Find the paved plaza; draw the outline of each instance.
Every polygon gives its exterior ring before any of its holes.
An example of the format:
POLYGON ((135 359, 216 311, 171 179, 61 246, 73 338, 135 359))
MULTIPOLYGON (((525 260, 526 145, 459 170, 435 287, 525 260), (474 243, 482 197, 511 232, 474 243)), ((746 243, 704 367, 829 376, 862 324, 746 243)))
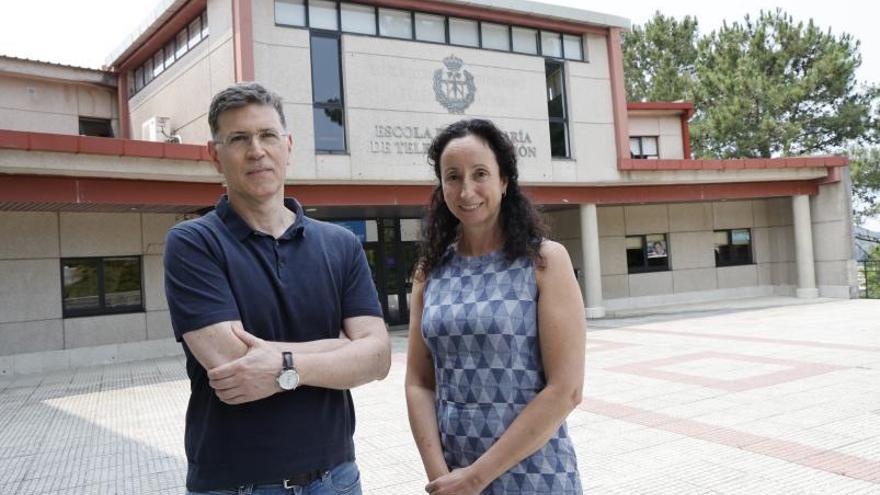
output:
MULTIPOLYGON (((723 307, 681 309, 591 322, 588 337, 584 401, 567 419, 577 450, 586 494, 880 494, 880 300, 822 300, 807 304, 791 299, 738 303, 723 307)), ((186 464, 183 449, 183 418, 189 391, 181 357, 0 379, 0 494, 182 494, 186 464)), ((423 494, 424 473, 409 431, 404 402, 405 332, 393 332, 393 366, 388 378, 354 391, 358 418, 356 443, 365 494, 423 494)))

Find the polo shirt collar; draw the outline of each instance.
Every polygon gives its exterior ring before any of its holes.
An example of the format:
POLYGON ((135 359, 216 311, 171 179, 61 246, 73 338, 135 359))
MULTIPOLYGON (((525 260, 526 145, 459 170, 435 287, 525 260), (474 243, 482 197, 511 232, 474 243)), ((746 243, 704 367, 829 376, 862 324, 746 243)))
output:
MULTIPOLYGON (((215 211, 218 216, 237 239, 241 241, 245 239, 249 236, 257 232, 244 221, 241 217, 230 205, 227 195, 223 195, 216 204, 215 211)), ((296 217, 295 221, 279 239, 289 239, 294 237, 299 234, 305 236, 305 232, 307 223, 302 206, 294 198, 290 197, 284 199, 285 207, 295 213, 296 217)))

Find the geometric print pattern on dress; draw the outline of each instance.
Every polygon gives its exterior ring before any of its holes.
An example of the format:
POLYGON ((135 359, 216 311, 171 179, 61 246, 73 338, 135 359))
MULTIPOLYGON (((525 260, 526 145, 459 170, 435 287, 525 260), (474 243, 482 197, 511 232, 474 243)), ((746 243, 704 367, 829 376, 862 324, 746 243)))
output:
MULTIPOLYGON (((500 250, 484 256, 462 257, 450 252, 444 263, 431 273, 426 283, 422 321, 422 335, 433 357, 435 370, 437 419, 446 462, 451 469, 468 466, 493 445, 526 406, 545 386, 537 328, 537 288, 533 264, 527 256, 508 263, 500 250)), ((483 493, 492 495, 563 494, 582 493, 573 446, 564 422, 553 437, 540 449, 491 483, 483 493)))

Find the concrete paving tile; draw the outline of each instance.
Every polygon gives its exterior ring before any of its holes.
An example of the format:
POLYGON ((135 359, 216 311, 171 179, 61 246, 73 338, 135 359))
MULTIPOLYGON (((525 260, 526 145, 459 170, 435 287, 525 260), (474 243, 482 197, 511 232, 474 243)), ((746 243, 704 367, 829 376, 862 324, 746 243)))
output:
MULTIPOLYGON (((834 301, 815 304, 707 313, 695 318, 690 314, 596 322, 588 331, 599 340, 631 344, 608 352, 587 352, 584 404, 569 416, 569 431, 576 447, 585 493, 608 494, 857 494, 880 493, 880 362, 880 332, 864 323, 866 317, 880 318, 880 301, 834 301), (751 390, 736 392, 612 372, 607 368, 685 355, 711 352, 842 366, 846 369, 751 390)), ((181 356, 148 361, 106 365, 13 377, 0 377, 0 493, 40 494, 182 493, 186 467, 183 449, 183 417, 189 389, 181 356)), ((422 494, 425 481, 417 449, 412 441, 404 404, 405 339, 399 331, 392 338, 396 353, 388 379, 353 390, 359 425, 355 437, 366 495, 422 494)), ((720 373, 730 379, 745 379, 761 370, 738 369, 736 362, 694 362, 674 371, 685 373, 720 373)))
POLYGON ((837 452, 877 461, 878 466, 877 468, 880 472, 880 436, 860 440, 856 440, 848 444, 832 449, 837 452))

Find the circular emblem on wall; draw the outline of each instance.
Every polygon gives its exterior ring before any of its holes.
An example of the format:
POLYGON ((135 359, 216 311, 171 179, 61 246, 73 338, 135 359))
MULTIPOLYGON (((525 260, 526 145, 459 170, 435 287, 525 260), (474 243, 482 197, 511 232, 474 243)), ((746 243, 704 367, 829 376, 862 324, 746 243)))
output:
POLYGON ((444 69, 438 69, 434 72, 433 81, 433 87, 436 100, 451 113, 460 114, 473 102, 476 88, 472 74, 462 69, 463 61, 453 55, 443 59, 444 69))

